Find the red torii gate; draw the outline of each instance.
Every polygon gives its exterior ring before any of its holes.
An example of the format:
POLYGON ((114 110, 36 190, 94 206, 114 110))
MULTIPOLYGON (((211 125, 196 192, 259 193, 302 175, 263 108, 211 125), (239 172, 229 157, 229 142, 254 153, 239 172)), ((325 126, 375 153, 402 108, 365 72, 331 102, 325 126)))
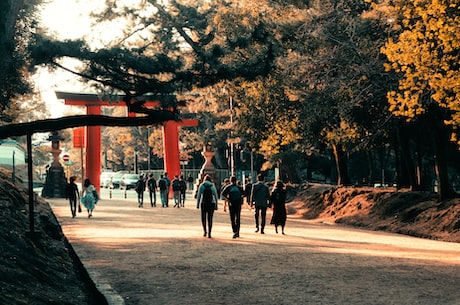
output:
MULTIPOLYGON (((163 123, 164 166, 169 177, 173 177, 180 174, 180 164, 179 143, 178 128, 181 126, 198 126, 198 120, 182 120, 181 122, 171 121, 167 121, 163 123)), ((93 184, 100 191, 101 153, 100 155, 101 145, 101 126, 87 126, 86 131, 86 150, 85 175, 93 184)), ((85 106, 88 115, 101 115, 101 106, 127 106, 123 101, 101 101, 99 97, 95 94, 56 92, 57 99, 64 99, 66 105, 85 106)), ((151 106, 159 102, 151 101, 147 101, 145 106, 151 106)), ((128 113, 128 117, 134 115, 134 113, 128 113)))

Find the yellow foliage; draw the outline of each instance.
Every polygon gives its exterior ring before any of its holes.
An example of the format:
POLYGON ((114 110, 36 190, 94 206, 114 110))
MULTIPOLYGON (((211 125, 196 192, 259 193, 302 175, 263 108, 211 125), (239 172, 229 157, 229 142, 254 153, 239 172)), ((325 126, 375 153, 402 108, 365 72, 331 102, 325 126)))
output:
POLYGON ((345 145, 354 141, 360 138, 360 134, 358 128, 355 124, 352 124, 342 119, 338 126, 332 126, 324 129, 322 132, 328 142, 333 145, 341 144, 345 145))
POLYGON ((403 30, 396 40, 389 39, 382 51, 387 57, 389 62, 384 66, 389 71, 393 71, 401 74, 398 90, 389 92, 387 96, 390 104, 390 111, 395 115, 405 117, 410 120, 424 113, 427 104, 435 101, 441 107, 454 111, 453 118, 446 123, 456 126, 460 126, 459 104, 460 100, 460 72, 458 68, 460 61, 460 30, 459 1, 449 0, 420 0, 408 1, 402 0, 396 2, 395 8, 399 15, 403 30))
POLYGON ((298 123, 299 123, 297 118, 289 120, 280 120, 273 122, 271 128, 271 132, 267 138, 260 143, 260 151, 264 156, 268 156, 280 153, 281 147, 288 145, 292 143, 301 139, 301 136, 297 133, 298 123))

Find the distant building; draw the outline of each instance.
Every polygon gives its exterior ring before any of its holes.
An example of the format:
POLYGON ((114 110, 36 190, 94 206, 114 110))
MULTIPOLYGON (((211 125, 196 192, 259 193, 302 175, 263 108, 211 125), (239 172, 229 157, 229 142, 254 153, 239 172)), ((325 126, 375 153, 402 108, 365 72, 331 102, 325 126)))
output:
POLYGON ((6 140, 0 140, 0 165, 6 165, 13 166, 13 155, 14 157, 14 165, 26 165, 26 151, 16 140, 6 140))

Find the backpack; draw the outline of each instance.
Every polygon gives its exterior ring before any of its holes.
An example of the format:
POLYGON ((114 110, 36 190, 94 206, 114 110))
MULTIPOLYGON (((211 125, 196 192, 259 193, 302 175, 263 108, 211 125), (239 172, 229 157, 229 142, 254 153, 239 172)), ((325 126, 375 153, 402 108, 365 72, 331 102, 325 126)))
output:
POLYGON ((212 186, 210 185, 205 184, 204 187, 202 195, 202 202, 205 204, 211 204, 213 201, 213 197, 212 186))
POLYGON ((181 192, 185 192, 186 190, 186 182, 183 180, 181 180, 179 181, 180 187, 181 192))
POLYGON ((158 183, 159 189, 162 190, 166 190, 167 187, 166 182, 164 179, 160 179, 158 183))
POLYGON ((177 180, 173 180, 172 185, 173 192, 174 191, 179 191, 180 189, 180 185, 179 180, 175 179, 177 180))
POLYGON ((231 185, 229 188, 228 197, 227 197, 230 202, 233 203, 241 203, 241 191, 239 187, 235 185, 231 185))
POLYGON ((94 189, 92 192, 93 196, 95 200, 95 202, 96 204, 99 200, 99 196, 96 190, 94 189))
POLYGON ((155 180, 152 178, 151 177, 148 181, 148 188, 153 191, 155 188, 155 180))
POLYGON ((142 180, 138 180, 136 183, 134 188, 137 193, 142 193, 145 189, 145 185, 143 181, 142 180))

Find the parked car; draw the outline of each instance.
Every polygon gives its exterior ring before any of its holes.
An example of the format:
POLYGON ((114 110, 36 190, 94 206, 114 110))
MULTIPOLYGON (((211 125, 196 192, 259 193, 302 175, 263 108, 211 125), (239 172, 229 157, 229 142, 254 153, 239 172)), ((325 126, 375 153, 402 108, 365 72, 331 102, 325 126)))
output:
POLYGON ((123 175, 120 181, 120 189, 127 189, 125 190, 134 189, 136 184, 136 183, 139 179, 139 175, 137 174, 127 174, 123 175))
POLYGON ((121 172, 117 172, 113 174, 111 178, 112 180, 112 185, 114 189, 120 188, 120 183, 122 176, 126 173, 121 172))
POLYGON ((105 188, 109 188, 111 183, 111 179, 112 177, 115 173, 111 171, 105 171, 101 173, 100 179, 100 183, 101 187, 105 188))

